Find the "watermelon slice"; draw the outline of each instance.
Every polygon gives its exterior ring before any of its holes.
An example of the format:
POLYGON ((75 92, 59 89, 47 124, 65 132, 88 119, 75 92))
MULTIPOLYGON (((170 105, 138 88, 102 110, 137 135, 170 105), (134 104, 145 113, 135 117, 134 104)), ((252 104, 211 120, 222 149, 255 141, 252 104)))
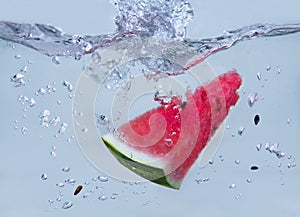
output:
POLYGON ((235 105, 239 98, 237 91, 242 82, 241 78, 237 72, 232 71, 219 76, 209 83, 197 88, 194 93, 190 92, 186 93, 185 101, 180 97, 173 97, 171 101, 145 113, 133 120, 121 126, 113 133, 101 137, 107 147, 120 163, 142 177, 155 183, 175 189, 179 189, 182 182, 185 176, 189 170, 227 115, 231 106, 235 105))

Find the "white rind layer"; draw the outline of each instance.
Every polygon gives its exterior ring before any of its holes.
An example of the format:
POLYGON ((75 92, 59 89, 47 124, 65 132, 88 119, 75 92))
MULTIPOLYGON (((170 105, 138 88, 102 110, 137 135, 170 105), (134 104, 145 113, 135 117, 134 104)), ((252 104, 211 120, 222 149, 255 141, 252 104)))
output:
POLYGON ((111 133, 102 137, 102 139, 108 142, 113 148, 117 150, 125 156, 129 158, 134 161, 153 167, 155 167, 163 170, 166 171, 166 162, 163 161, 163 156, 161 157, 149 156, 151 155, 142 152, 134 148, 129 146, 123 138, 118 137, 112 133, 111 133))

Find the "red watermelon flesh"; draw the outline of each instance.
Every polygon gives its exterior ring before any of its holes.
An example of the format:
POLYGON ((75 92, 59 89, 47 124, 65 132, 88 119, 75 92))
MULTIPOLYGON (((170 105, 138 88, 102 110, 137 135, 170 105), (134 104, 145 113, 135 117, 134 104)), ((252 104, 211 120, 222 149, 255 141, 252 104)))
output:
POLYGON ((187 92, 185 101, 180 97, 173 97, 170 103, 161 106, 145 113, 126 124, 119 127, 114 134, 108 134, 102 138, 108 148, 115 156, 119 162, 137 174, 153 182, 172 188, 179 189, 183 179, 203 149, 207 144, 227 115, 231 106, 235 105, 239 98, 237 91, 242 82, 241 78, 237 72, 232 71, 219 76, 209 83, 197 88, 194 94, 187 92))

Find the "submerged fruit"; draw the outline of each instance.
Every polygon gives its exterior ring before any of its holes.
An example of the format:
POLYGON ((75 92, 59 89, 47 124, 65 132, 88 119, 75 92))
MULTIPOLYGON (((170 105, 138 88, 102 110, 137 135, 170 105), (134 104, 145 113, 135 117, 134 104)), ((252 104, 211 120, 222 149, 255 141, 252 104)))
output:
POLYGON ((231 106, 235 105, 239 97, 236 91, 242 83, 241 78, 237 72, 229 72, 218 77, 209 83, 197 88, 194 93, 186 92, 186 101, 183 101, 181 97, 173 97, 170 102, 145 113, 133 120, 119 127, 114 133, 103 136, 102 139, 108 148, 120 163, 142 177, 156 183, 172 188, 179 189, 183 179, 204 148, 227 115, 231 106))

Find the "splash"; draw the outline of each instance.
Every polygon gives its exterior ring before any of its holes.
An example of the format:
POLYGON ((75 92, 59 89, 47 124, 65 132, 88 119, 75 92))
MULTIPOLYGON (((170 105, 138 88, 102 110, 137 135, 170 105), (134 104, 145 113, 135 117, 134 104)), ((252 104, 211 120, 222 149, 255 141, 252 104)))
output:
POLYGON ((196 49, 198 53, 203 57, 188 64, 183 70, 186 70, 202 61, 212 54, 228 49, 239 42, 253 39, 285 35, 300 32, 300 23, 280 25, 270 24, 256 24, 232 30, 226 31, 222 34, 216 37, 200 39, 192 39, 186 38, 186 27, 189 21, 193 19, 194 14, 190 3, 185 0, 169 0, 165 1, 149 0, 116 0, 112 2, 116 6, 117 12, 115 19, 117 30, 113 33, 93 36, 87 35, 69 35, 58 28, 50 25, 38 24, 24 24, 5 21, 0 21, 0 38, 27 46, 36 50, 46 55, 53 57, 61 56, 72 57, 79 60, 84 55, 92 53, 98 49, 102 49, 115 44, 128 38, 148 36, 159 36, 165 38, 172 38, 183 42, 196 49))

